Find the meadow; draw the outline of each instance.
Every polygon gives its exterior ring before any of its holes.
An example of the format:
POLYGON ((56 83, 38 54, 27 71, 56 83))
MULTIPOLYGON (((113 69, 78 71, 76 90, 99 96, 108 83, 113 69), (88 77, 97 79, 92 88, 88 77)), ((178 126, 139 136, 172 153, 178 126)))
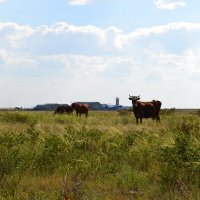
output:
POLYGON ((0 200, 63 200, 67 199, 74 200, 127 200, 131 199, 146 200, 190 200, 196 200, 200 199, 200 112, 185 113, 186 112, 162 111, 160 124, 150 119, 145 119, 142 124, 136 125, 135 119, 132 112, 124 111, 117 112, 99 111, 90 111, 87 120, 83 115, 80 119, 73 115, 55 115, 51 112, 21 111, 4 111, 0 112, 0 200))

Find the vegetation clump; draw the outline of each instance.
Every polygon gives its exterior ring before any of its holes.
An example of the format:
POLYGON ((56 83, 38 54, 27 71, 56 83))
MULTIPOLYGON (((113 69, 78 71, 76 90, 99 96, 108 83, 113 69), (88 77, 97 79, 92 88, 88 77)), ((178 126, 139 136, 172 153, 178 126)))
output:
POLYGON ((32 112, 0 112, 0 119, 1 123, 0 130, 0 199, 25 199, 65 199, 67 195, 71 200, 82 199, 160 199, 200 199, 200 179, 199 175, 200 167, 200 119, 195 115, 185 113, 181 115, 175 111, 173 115, 166 113, 162 113, 160 124, 152 120, 144 120, 144 124, 140 125, 136 125, 132 115, 128 111, 116 112, 101 112, 95 111, 91 112, 88 118, 78 118, 72 115, 54 115, 50 112, 32 112))

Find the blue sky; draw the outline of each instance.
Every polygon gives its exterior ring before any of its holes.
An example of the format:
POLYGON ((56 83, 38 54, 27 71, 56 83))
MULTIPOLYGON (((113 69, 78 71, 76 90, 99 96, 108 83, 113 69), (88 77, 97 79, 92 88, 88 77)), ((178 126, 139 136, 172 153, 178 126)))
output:
POLYGON ((97 0, 36 0, 32 1, 22 0, 0 0, 0 93, 4 95, 0 99, 0 107, 8 107, 17 106, 30 107, 44 103, 70 103, 74 101, 98 101, 105 103, 114 104, 117 95, 120 99, 120 103, 124 105, 132 105, 128 98, 129 94, 134 95, 140 95, 142 100, 146 101, 154 99, 162 100, 164 108, 200 108, 200 30, 200 1, 190 0, 97 0))

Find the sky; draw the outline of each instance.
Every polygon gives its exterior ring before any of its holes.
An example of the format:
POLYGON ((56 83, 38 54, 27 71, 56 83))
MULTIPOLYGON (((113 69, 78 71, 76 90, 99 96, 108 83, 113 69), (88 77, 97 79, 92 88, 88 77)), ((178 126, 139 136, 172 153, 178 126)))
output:
POLYGON ((140 95, 142 101, 158 100, 162 101, 162 108, 200 108, 200 1, 194 0, 76 0, 0 0, 0 107, 33 107, 38 104, 51 103, 65 103, 70 104, 76 101, 99 101, 100 103, 115 104, 115 98, 119 97, 121 105, 132 106, 128 99, 129 95, 133 96, 140 95))

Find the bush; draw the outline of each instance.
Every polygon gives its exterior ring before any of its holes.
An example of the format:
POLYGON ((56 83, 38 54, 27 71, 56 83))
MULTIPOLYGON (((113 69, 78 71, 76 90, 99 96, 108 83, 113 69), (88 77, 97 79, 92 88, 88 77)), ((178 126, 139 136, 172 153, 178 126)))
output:
POLYGON ((67 163, 68 156, 69 156, 66 144, 62 137, 58 135, 51 135, 43 139, 44 140, 41 148, 39 153, 37 153, 37 156, 35 162, 35 169, 39 175, 49 175, 60 169, 66 163, 67 163))
POLYGON ((196 115, 200 117, 200 111, 199 109, 196 113, 196 115))
POLYGON ((171 115, 175 113, 176 109, 175 108, 171 108, 169 109, 161 109, 161 110, 160 114, 163 115, 171 115))
POLYGON ((192 140, 190 133, 190 127, 183 122, 180 130, 176 136, 174 145, 168 146, 161 148, 161 158, 160 162, 161 168, 161 174, 160 174, 162 185, 164 190, 170 193, 176 192, 184 198, 189 198, 189 194, 190 186, 194 184, 200 185, 199 175, 200 165, 199 166, 200 158, 200 148, 192 140))
POLYGON ((127 113, 120 114, 117 112, 96 112, 91 111, 90 117, 86 119, 73 116, 56 116, 49 112, 13 112, 0 112, 0 119, 1 122, 0 131, 0 199, 64 199, 64 195, 69 194, 70 199, 176 199, 199 199, 200 194, 199 190, 200 180, 199 174, 200 168, 200 140, 199 131, 200 133, 199 119, 196 115, 187 113, 177 114, 175 112, 173 116, 163 116, 163 120, 158 124, 152 123, 150 120, 139 126, 135 126, 128 122, 132 122, 132 117, 127 113), (17 124, 10 124, 13 122, 17 124))
POLYGON ((131 111, 132 110, 120 110, 118 112, 120 117, 121 116, 125 116, 130 115, 131 111))
POLYGON ((20 171, 20 173, 23 173, 22 167, 22 161, 25 165, 24 160, 26 160, 26 153, 27 152, 23 151, 23 147, 25 146, 26 138, 23 134, 17 134, 6 132, 0 135, 0 151, 1 155, 0 160, 0 182, 5 181, 7 177, 20 171))
POLYGON ((5 112, 5 113, 3 112, 0 116, 0 120, 4 122, 15 122, 26 123, 30 121, 30 118, 28 114, 20 112, 5 112))

